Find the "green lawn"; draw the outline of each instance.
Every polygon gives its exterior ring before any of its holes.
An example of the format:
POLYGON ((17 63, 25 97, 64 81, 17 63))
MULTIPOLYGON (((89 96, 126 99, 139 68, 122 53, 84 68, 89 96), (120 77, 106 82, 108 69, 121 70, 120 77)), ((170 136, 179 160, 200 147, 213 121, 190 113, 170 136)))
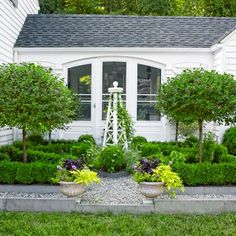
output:
POLYGON ((92 215, 69 214, 63 213, 18 213, 0 212, 0 235, 3 236, 12 235, 16 236, 35 235, 43 236, 53 235, 55 236, 60 235, 64 236, 73 235, 91 236, 94 235, 98 236, 100 235, 104 236, 109 235, 113 236, 120 235, 150 236, 154 235, 161 236, 169 236, 174 235, 178 236, 191 235, 202 235, 206 236, 211 235, 229 235, 236 236, 236 214, 210 215, 205 216, 169 215, 142 215, 144 216, 130 215, 92 215))

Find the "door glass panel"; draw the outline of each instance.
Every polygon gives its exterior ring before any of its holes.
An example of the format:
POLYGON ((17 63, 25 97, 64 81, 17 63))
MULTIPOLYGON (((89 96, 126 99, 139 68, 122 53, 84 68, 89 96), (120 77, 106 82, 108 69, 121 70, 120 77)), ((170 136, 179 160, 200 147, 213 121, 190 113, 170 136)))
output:
POLYGON ((71 68, 68 69, 68 87, 73 91, 75 95, 78 99, 79 103, 76 116, 76 120, 81 120, 90 121, 91 119, 91 64, 86 64, 88 65, 84 65, 71 68))
POLYGON ((106 118, 106 114, 109 97, 108 88, 113 87, 113 82, 116 81, 118 82, 118 87, 122 87, 124 89, 124 93, 122 95, 122 99, 124 102, 125 104, 126 90, 126 63, 124 62, 104 62, 103 65, 103 73, 102 90, 103 94, 102 95, 102 119, 105 120, 106 118))
POLYGON ((157 100, 156 102, 156 97, 161 85, 161 70, 157 68, 145 65, 138 64, 138 77, 137 84, 138 82, 137 101, 137 120, 155 121, 159 121, 160 119, 160 112, 156 111, 155 107, 157 100))

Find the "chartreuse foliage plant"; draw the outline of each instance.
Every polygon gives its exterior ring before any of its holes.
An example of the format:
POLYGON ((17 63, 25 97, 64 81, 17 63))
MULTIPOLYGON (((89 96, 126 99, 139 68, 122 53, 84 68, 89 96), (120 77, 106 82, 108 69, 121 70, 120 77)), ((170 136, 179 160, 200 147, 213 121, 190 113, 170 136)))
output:
POLYGON ((165 185, 167 193, 172 197, 176 197, 176 193, 175 190, 177 189, 181 189, 179 190, 184 191, 184 187, 181 179, 178 175, 177 173, 173 172, 170 166, 171 165, 165 165, 159 162, 161 161, 157 159, 150 161, 146 159, 141 159, 137 166, 135 166, 134 174, 133 176, 134 180, 138 183, 145 182, 163 182, 165 185))
POLYGON ((42 132, 50 132, 55 128, 64 128, 64 125, 68 123, 72 120, 74 113, 74 98, 71 92, 57 76, 53 75, 51 69, 46 69, 42 66, 31 63, 24 63, 20 64, 6 64, 0 65, 0 127, 6 126, 15 127, 23 130, 23 161, 27 162, 26 145, 26 135, 28 130, 42 132))
POLYGON ((236 103, 236 81, 232 75, 226 73, 222 74, 215 71, 207 71, 209 70, 199 69, 185 70, 180 74, 172 78, 169 78, 167 83, 163 84, 158 95, 158 103, 157 107, 162 113, 175 120, 185 123, 190 123, 197 122, 199 131, 199 140, 198 145, 199 151, 198 155, 200 163, 202 160, 203 123, 212 121, 223 122, 233 115, 235 113, 236 103))
POLYGON ((97 175, 97 173, 88 169, 83 169, 81 170, 77 170, 71 171, 72 176, 74 176, 74 182, 76 182, 78 184, 82 184, 87 185, 93 183, 99 183, 100 181, 100 179, 97 175))

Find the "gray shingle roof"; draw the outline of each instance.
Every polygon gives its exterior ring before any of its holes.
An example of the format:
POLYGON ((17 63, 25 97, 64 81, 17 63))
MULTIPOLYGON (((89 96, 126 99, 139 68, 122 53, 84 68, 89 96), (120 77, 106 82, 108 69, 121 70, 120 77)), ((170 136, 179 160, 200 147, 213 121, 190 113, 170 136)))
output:
POLYGON ((178 47, 182 47, 207 48, 213 45, 223 38, 235 29, 236 25, 236 18, 188 17, 133 16, 88 15, 42 15, 30 15, 28 16, 16 42, 15 47, 178 47))

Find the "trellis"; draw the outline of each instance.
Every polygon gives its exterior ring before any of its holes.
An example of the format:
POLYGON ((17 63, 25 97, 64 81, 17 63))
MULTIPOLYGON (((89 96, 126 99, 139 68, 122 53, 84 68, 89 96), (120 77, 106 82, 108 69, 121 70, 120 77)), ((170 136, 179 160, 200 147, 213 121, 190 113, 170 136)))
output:
POLYGON ((119 108, 123 108, 122 96, 121 95, 123 91, 123 88, 119 87, 118 86, 118 82, 116 81, 114 82, 113 83, 113 87, 108 89, 109 94, 109 99, 107 113, 105 129, 103 141, 103 146, 107 146, 113 144, 121 144, 126 150, 128 147, 128 143, 125 128, 125 121, 120 117, 119 116, 119 108))

